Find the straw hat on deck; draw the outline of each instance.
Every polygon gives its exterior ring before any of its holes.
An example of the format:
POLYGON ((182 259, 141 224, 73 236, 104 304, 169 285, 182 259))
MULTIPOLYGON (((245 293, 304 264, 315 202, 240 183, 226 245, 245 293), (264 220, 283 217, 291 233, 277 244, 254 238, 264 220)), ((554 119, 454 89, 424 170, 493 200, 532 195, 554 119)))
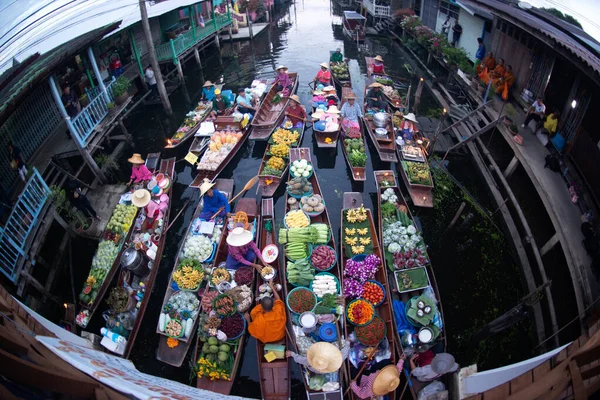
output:
POLYGON ((204 83, 203 87, 207 87, 214 86, 214 84, 209 80, 208 80, 204 83))
POLYGON ((145 207, 149 203, 151 199, 151 195, 149 191, 145 189, 137 189, 133 194, 131 199, 132 203, 132 204, 139 208, 145 207))
POLYGON ((331 373, 339 370, 343 361, 342 353, 337 347, 330 343, 326 342, 317 342, 310 346, 307 352, 307 360, 312 369, 321 373, 331 373))
POLYGON ((383 58, 379 55, 378 55, 373 59, 376 61, 380 62, 384 62, 383 58))
POLYGON ((226 239, 227 244, 236 247, 243 246, 251 242, 253 238, 252 232, 246 230, 242 227, 237 227, 232 230, 228 235, 226 239))
POLYGON ((142 159, 141 154, 137 153, 134 153, 131 158, 130 157, 127 161, 130 163, 135 164, 144 164, 146 160, 142 159))
POLYGON ((379 371, 373 383, 372 390, 373 394, 377 396, 382 396, 388 393, 392 392, 398 387, 400 383, 399 372, 395 365, 388 365, 379 371))
POLYGON ((214 186, 215 186, 215 183, 210 182, 207 178, 204 178, 203 182, 200 186, 199 188, 200 190, 200 196, 202 196, 206 194, 206 192, 214 186))

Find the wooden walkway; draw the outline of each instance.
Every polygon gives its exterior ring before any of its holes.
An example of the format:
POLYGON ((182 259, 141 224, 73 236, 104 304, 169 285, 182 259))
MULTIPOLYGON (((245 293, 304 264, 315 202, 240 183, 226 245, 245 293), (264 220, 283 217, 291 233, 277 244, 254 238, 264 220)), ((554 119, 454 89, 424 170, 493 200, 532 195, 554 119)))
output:
MULTIPOLYGON (((238 33, 232 35, 232 41, 245 40, 250 40, 250 32, 248 27, 239 28, 238 33)), ((254 37, 262 33, 266 30, 269 25, 268 23, 258 23, 256 24, 252 24, 252 32, 254 37)), ((222 39, 228 39, 229 35, 228 31, 223 31, 219 34, 222 36, 222 39)))

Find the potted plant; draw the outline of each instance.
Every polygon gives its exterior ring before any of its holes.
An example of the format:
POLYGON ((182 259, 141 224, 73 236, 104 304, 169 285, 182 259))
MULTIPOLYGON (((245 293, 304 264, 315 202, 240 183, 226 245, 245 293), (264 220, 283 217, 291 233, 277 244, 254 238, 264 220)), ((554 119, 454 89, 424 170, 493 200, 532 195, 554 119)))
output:
POLYGON ((123 75, 120 75, 117 79, 112 88, 114 100, 117 105, 121 105, 126 102, 129 96, 128 90, 131 85, 130 81, 123 75))
POLYGON ((87 218, 77 210, 74 210, 71 204, 67 198, 65 190, 52 184, 50 188, 51 192, 50 197, 54 204, 56 211, 67 223, 72 224, 76 231, 80 232, 89 229, 93 222, 93 218, 87 218))
POLYGON ((86 93, 83 93, 79 98, 79 102, 82 108, 87 106, 88 104, 89 106, 89 99, 86 93))
POLYGON ((509 129, 513 135, 513 136, 519 134, 519 130, 516 124, 512 123, 509 125, 509 129))
MULTIPOLYGON (((503 120, 504 124, 508 127, 512 124, 516 115, 516 110, 513 105, 509 103, 505 107, 505 115, 503 116, 503 120)), ((518 134, 518 129, 517 132, 518 134)))
POLYGON ((75 230, 79 232, 84 232, 88 230, 91 226, 94 220, 90 217, 85 217, 82 213, 77 210, 71 209, 70 213, 73 223, 75 230))
POLYGON ((115 103, 113 102, 111 102, 107 104, 107 109, 110 110, 114 109, 115 105, 115 103))

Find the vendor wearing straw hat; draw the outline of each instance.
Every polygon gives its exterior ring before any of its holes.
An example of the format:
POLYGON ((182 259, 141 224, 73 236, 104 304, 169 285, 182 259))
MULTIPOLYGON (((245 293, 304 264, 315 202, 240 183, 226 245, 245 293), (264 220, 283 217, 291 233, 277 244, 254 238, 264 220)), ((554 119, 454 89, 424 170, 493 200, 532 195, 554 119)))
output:
POLYGON ((362 399, 367 399, 376 396, 383 396, 397 389, 400 382, 400 375, 402 371, 405 358, 405 354, 401 354, 399 362, 395 365, 388 365, 376 372, 369 375, 364 375, 360 377, 360 384, 358 384, 353 380, 350 385, 350 387, 357 396, 362 399))
POLYGON ((369 88, 366 98, 366 103, 369 108, 377 110, 387 110, 387 102, 384 94, 382 90, 383 85, 377 82, 374 82, 368 86, 369 88))
POLYGON ((200 189, 200 197, 203 197, 203 210, 199 217, 205 220, 209 220, 213 215, 219 211, 218 217, 224 217, 228 216, 230 212, 230 208, 227 197, 221 192, 211 188, 216 184, 211 182, 206 178, 205 178, 199 189, 200 189))
POLYGON ((413 140, 415 135, 419 132, 417 125, 417 121, 415 116, 412 112, 404 116, 404 120, 401 122, 400 127, 401 134, 404 140, 413 140))
POLYGON ((305 109, 300 103, 300 98, 296 95, 291 95, 289 103, 285 111, 285 116, 288 117, 295 127, 301 127, 303 122, 307 122, 308 120, 307 114, 305 109))
POLYGON ((204 100, 211 101, 214 99, 215 95, 215 85, 209 80, 207 80, 204 84, 203 86, 201 100, 204 100))
POLYGON ((331 72, 329 71, 327 63, 324 62, 320 64, 320 69, 314 79, 315 87, 320 83, 326 86, 330 85, 331 81, 331 72))
POLYGON ((372 75, 373 74, 382 75, 386 74, 384 65, 384 61, 382 57, 378 54, 374 59, 373 57, 373 62, 370 67, 372 75))
MULTIPOLYGON (((356 102, 356 95, 352 92, 346 96, 346 101, 343 105, 340 112, 341 116, 341 123, 344 134, 346 134, 351 131, 354 132, 360 132, 360 123, 359 118, 363 117, 361 108, 356 102)), ((351 137, 356 137, 356 135, 351 135, 351 137)))
POLYGON ((140 183, 148 181, 152 178, 152 174, 145 165, 145 161, 139 153, 134 153, 127 161, 132 164, 132 172, 130 178, 130 180, 127 185, 129 186, 133 183, 140 183))
POLYGON ((243 266, 252 266, 259 271, 263 270, 261 265, 254 263, 257 256, 264 265, 264 261, 261 252, 258 248, 253 239, 253 233, 242 227, 235 227, 227 236, 226 241, 228 245, 228 255, 226 261, 226 269, 237 269, 243 266))
POLYGON ((317 342, 312 344, 308 349, 305 357, 291 351, 286 351, 286 357, 292 357, 297 364, 307 367, 311 371, 318 374, 324 374, 338 371, 342 365, 343 361, 348 358, 350 350, 350 341, 343 341, 345 342, 341 351, 333 344, 326 342, 317 342))
POLYGON ((284 91, 286 88, 288 93, 283 95, 286 96, 290 94, 293 87, 293 85, 287 73, 287 67, 280 64, 276 69, 277 74, 275 80, 271 83, 276 86, 276 90, 279 92, 284 91))
MULTIPOLYGON (((411 375, 413 376, 422 382, 430 382, 438 378, 447 373, 456 371, 459 367, 452 355, 448 353, 439 353, 431 360, 429 364, 417 366, 416 361, 420 354, 416 353, 410 358, 411 375)), ((425 361, 429 363, 429 360, 425 361)))

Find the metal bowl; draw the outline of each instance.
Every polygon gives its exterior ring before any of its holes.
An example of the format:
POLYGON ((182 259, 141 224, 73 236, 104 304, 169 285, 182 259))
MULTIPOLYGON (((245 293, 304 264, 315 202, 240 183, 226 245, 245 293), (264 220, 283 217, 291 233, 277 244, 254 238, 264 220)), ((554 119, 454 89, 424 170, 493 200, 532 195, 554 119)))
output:
POLYGON ((387 136, 388 132, 385 128, 376 128, 375 131, 376 135, 381 136, 387 136))
POLYGON ((376 113, 375 113, 373 117, 373 121, 376 127, 380 128, 384 128, 387 122, 387 117, 386 113, 378 112, 376 113))

